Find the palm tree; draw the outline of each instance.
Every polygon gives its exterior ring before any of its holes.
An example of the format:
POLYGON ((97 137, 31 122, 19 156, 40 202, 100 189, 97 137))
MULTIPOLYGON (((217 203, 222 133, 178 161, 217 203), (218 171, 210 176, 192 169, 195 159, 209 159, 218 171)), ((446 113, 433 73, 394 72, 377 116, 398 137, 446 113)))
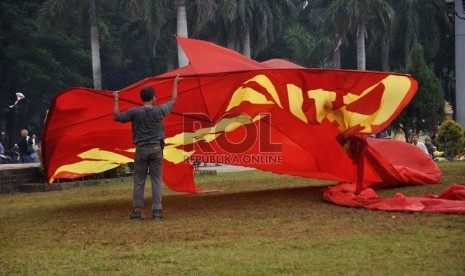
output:
MULTIPOLYGON (((178 36, 184 37, 188 37, 189 30, 193 30, 195 35, 198 35, 201 29, 206 28, 206 24, 214 19, 216 5, 215 0, 191 1, 178 0, 174 1, 168 0, 137 0, 133 1, 121 0, 120 3, 122 8, 128 15, 127 23, 122 28, 122 36, 127 40, 127 48, 137 48, 138 51, 144 51, 144 47, 151 49, 152 68, 161 61, 156 60, 159 51, 163 51, 167 60, 167 69, 172 70, 175 66, 174 58, 175 54, 171 50, 175 44, 173 33, 177 33, 178 36), (186 12, 188 12, 191 19, 189 22, 194 22, 193 26, 189 26, 186 12), (142 43, 143 47, 138 46, 142 43)), ((182 48, 177 45, 177 56, 179 68, 188 64, 188 60, 182 48)))
POLYGON ((272 25, 273 13, 268 1, 240 0, 238 3, 237 15, 236 27, 239 28, 239 34, 240 46, 242 54, 250 58, 251 56, 251 32, 255 31, 253 35, 258 35, 258 41, 262 41, 264 42, 268 40, 268 32, 272 25))
MULTIPOLYGON (((196 37, 202 36, 206 32, 204 31, 211 28, 210 24, 215 21, 217 15, 218 9, 218 5, 217 0, 203 0, 201 1, 195 1, 195 3, 189 2, 187 9, 195 16, 195 21, 192 29, 193 31, 193 35, 196 37)), ((218 30, 213 30, 211 31, 215 32, 218 30)))
POLYGON ((89 14, 88 21, 90 24, 90 36, 91 44, 92 64, 93 74, 94 88, 101 89, 102 85, 101 80, 100 50, 99 36, 97 10, 95 0, 78 1, 68 0, 46 0, 41 4, 39 11, 39 21, 43 23, 48 21, 49 25, 59 25, 68 20, 68 16, 76 13, 72 12, 78 10, 80 15, 85 14, 89 14))
POLYGON ((330 68, 335 65, 328 61, 327 57, 331 48, 331 42, 329 38, 320 33, 311 32, 305 27, 300 24, 297 24, 292 26, 285 31, 284 37, 286 44, 291 50, 293 53, 293 58, 297 63, 307 67, 311 67, 330 68))
MULTIPOLYGON (((273 42, 280 37, 282 33, 286 28, 286 26, 290 26, 297 13, 297 6, 300 1, 298 0, 269 0, 265 1, 257 1, 258 4, 255 13, 260 16, 254 16, 250 15, 250 17, 256 20, 251 22, 253 27, 248 35, 253 38, 252 40, 254 47, 253 55, 255 56, 260 52, 267 48, 273 42)), ((245 51, 248 48, 244 48, 245 51)))
POLYGON ((156 60, 160 43, 165 41, 161 37, 168 37, 171 28, 167 27, 170 12, 169 11, 170 0, 144 0, 134 1, 120 0, 120 6, 121 10, 126 17, 124 20, 126 21, 121 28, 121 35, 123 38, 124 48, 131 53, 137 52, 144 53, 143 55, 149 57, 151 64, 152 72, 157 64, 156 60))
POLYGON ((392 21, 387 24, 389 25, 384 25, 383 31, 381 35, 381 52, 382 70, 387 72, 391 70, 390 67, 389 57, 390 51, 390 46, 392 42, 393 30, 393 19, 392 21))
POLYGON ((398 16, 398 24, 397 24, 399 35, 401 35, 403 39, 404 57, 404 62, 406 69, 408 66, 411 46, 418 42, 425 46, 426 50, 433 55, 438 51, 441 40, 441 30, 451 28, 451 25, 447 15, 447 7, 444 0, 389 0, 392 2, 398 16))
POLYGON ((265 48, 279 36, 283 28, 283 24, 295 10, 294 0, 286 0, 282 1, 274 0, 218 0, 216 7, 217 15, 213 20, 215 29, 219 31, 214 34, 214 40, 234 50, 240 50, 246 56, 250 57, 257 54, 265 48))
POLYGON ((367 27, 372 25, 374 21, 386 22, 384 25, 386 28, 390 25, 387 22, 392 22, 394 14, 393 10, 389 3, 385 0, 333 0, 326 7, 323 15, 333 26, 341 38, 345 38, 348 32, 355 32, 356 36, 357 54, 357 69, 362 70, 366 69, 365 55, 365 41, 367 34, 367 27))
POLYGON ((337 29, 339 28, 335 28, 333 22, 330 22, 327 18, 323 16, 325 11, 330 3, 326 0, 315 0, 310 2, 308 1, 303 2, 300 7, 301 13, 304 15, 303 24, 307 25, 309 29, 316 30, 321 30, 321 33, 324 33, 328 35, 332 45, 329 47, 332 51, 332 59, 333 67, 337 69, 341 69, 341 48, 343 44, 347 44, 346 34, 346 30, 343 28, 337 29))

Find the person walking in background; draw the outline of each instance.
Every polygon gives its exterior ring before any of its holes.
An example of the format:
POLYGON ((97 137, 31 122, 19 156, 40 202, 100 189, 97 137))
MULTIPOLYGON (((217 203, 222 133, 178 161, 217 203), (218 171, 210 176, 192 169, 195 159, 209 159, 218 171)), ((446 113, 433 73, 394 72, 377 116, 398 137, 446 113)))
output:
POLYGON ((140 96, 143 106, 132 108, 122 113, 119 110, 119 101, 118 92, 113 92, 114 102, 113 116, 114 120, 123 123, 132 122, 132 136, 133 142, 136 146, 134 165, 133 210, 129 219, 141 219, 141 209, 144 208, 144 191, 147 172, 149 169, 152 191, 152 219, 158 220, 163 218, 162 209, 162 173, 163 151, 165 132, 163 121, 164 117, 172 111, 177 100, 177 85, 182 79, 179 75, 174 79, 171 100, 164 104, 155 106, 156 98, 155 90, 151 87, 143 87, 140 92, 140 96))
POLYGON ((32 139, 28 136, 28 132, 26 129, 22 129, 21 132, 21 137, 18 141, 17 144, 18 146, 21 163, 31 163, 35 161, 34 156, 33 143, 32 139))

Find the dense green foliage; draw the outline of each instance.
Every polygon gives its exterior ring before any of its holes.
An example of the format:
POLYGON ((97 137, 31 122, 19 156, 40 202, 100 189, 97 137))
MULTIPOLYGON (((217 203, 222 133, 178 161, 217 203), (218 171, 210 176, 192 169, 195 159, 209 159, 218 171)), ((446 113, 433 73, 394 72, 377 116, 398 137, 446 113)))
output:
MULTIPOLYGON (((102 88, 109 90, 121 89, 141 79, 159 74, 176 67, 177 51, 174 36, 176 32, 176 10, 178 3, 186 5, 189 36, 204 39, 245 53, 249 40, 251 57, 260 61, 272 58, 284 58, 305 66, 314 67, 332 67, 336 65, 346 69, 357 69, 357 54, 356 44, 357 24, 366 24, 366 66, 369 71, 405 67, 404 57, 415 41, 426 47, 426 64, 434 66, 436 73, 447 87, 453 67, 453 35, 451 25, 447 20, 447 10, 442 0, 429 0, 425 6, 414 0, 376 0, 382 9, 376 15, 366 8, 372 1, 355 1, 362 12, 352 10, 350 15, 340 15, 334 5, 348 5, 346 1, 256 0, 225 0, 191 1, 147 0, 143 1, 95 0, 78 1, 62 0, 2 0, 0 6, 0 131, 7 133, 9 140, 6 144, 8 148, 17 140, 21 127, 40 134, 47 109, 54 95, 67 88, 77 86, 92 87, 93 81, 90 26, 98 27, 101 66, 102 88), (8 108, 15 100, 15 92, 22 92, 27 98, 13 109, 8 108), (405 28, 409 31, 408 41, 403 41, 405 28)), ((453 96, 447 91, 447 101, 453 96)))
POLYGON ((39 7, 39 1, 0 1, 0 57, 0 97, 1 101, 0 112, 1 116, 0 129, 5 132, 3 118, 11 119, 8 126, 16 130, 27 127, 33 131, 39 132, 50 100, 52 95, 69 86, 87 86, 91 84, 91 79, 85 75, 90 61, 89 56, 86 52, 86 39, 76 35, 63 35, 52 33, 45 35, 40 35, 36 19, 36 12, 39 7), (7 108, 16 100, 15 92, 21 92, 26 95, 26 99, 12 109, 7 108))
POLYGON ((452 159, 460 153, 464 153, 465 141, 465 135, 463 127, 458 123, 452 120, 448 120, 441 124, 439 128, 439 132, 436 140, 439 145, 441 151, 443 151, 446 157, 452 159))
POLYGON ((410 65, 407 71, 410 74, 418 81, 418 90, 411 102, 403 111, 394 122, 394 126, 401 129, 407 134, 412 132, 417 133, 421 131, 429 133, 433 133, 434 129, 444 120, 445 116, 444 110, 445 104, 444 96, 440 81, 434 74, 430 68, 426 65, 422 46, 418 44, 413 47, 411 52, 410 65))

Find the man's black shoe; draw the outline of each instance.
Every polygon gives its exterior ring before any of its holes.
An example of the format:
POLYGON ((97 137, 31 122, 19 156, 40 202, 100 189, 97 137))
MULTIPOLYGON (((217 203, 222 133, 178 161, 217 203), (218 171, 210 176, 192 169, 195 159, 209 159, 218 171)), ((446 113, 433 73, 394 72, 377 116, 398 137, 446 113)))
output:
POLYGON ((141 212, 139 211, 132 210, 134 211, 131 214, 130 219, 136 220, 140 220, 141 218, 141 212))
POLYGON ((163 219, 163 217, 162 210, 158 209, 157 210, 153 210, 152 213, 152 219, 155 220, 159 220, 163 219))

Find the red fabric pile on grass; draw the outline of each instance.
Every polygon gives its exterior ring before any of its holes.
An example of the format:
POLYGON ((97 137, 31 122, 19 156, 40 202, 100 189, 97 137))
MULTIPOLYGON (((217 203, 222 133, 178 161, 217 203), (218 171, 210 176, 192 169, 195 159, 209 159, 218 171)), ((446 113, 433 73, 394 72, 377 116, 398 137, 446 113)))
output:
POLYGON ((436 163, 422 151, 416 147, 401 141, 378 139, 367 139, 368 143, 365 158, 365 176, 364 189, 358 194, 355 193, 357 183, 342 182, 325 190, 323 196, 325 200, 339 205, 377 210, 392 211, 413 211, 439 213, 444 213, 465 214, 465 186, 454 183, 445 191, 439 195, 427 195, 416 197, 408 197, 400 193, 396 193, 392 198, 380 198, 372 188, 377 187, 397 186, 408 184, 415 184, 417 185, 438 183, 441 175, 440 171, 436 163), (381 176, 381 182, 369 181, 374 178, 375 173, 381 176))

